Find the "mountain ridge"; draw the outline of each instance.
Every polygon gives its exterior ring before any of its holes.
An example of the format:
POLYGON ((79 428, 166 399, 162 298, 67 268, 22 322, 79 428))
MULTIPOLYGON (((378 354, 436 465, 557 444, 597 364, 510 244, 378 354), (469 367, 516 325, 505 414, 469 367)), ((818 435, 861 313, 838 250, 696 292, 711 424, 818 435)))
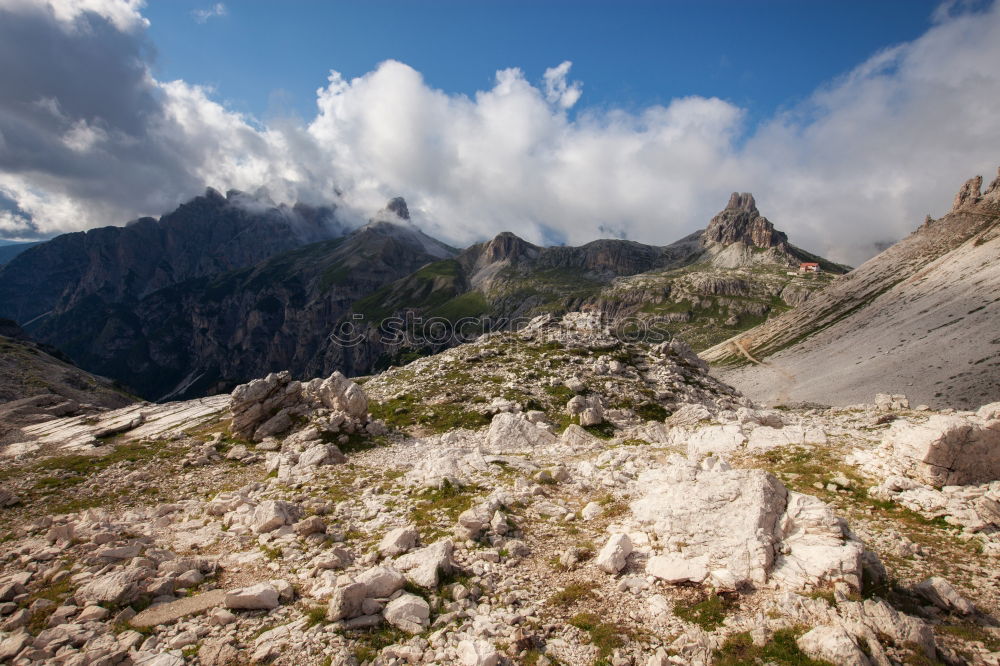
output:
MULTIPOLYGON (((201 249, 198 262, 189 262, 166 274, 148 270, 131 284, 118 277, 136 260, 132 254, 117 264, 114 253, 98 253, 111 264, 93 278, 85 277, 90 265, 56 269, 57 283, 79 282, 31 305, 30 333, 63 350, 81 366, 133 386, 149 399, 176 399, 231 389, 234 384, 286 367, 298 375, 326 375, 335 370, 362 376, 404 358, 439 350, 441 345, 387 338, 380 321, 394 315, 433 316, 450 321, 484 315, 500 321, 589 308, 617 314, 629 314, 628 299, 604 290, 617 280, 663 270, 724 271, 768 264, 778 275, 798 264, 796 249, 757 212, 752 196, 734 194, 730 201, 742 207, 727 218, 748 217, 750 235, 706 241, 704 229, 667 246, 651 246, 628 240, 600 239, 581 246, 540 247, 507 232, 459 251, 423 233, 412 223, 405 199, 393 198, 361 228, 314 243, 281 239, 293 248, 251 248, 265 257, 250 263, 248 253, 225 254, 227 235, 201 249), (360 342, 344 347, 332 334, 342 328, 359 328, 360 342), (750 246, 756 237, 775 240, 767 249, 750 246), (236 267, 217 271, 219 253, 236 267)), ((228 214, 226 232, 242 220, 254 229, 247 237, 255 242, 272 234, 285 235, 289 226, 281 224, 290 212, 262 204, 263 218, 241 218, 241 193, 218 194, 211 191, 157 222, 143 219, 122 231, 97 230, 95 236, 155 231, 178 220, 202 228, 207 218, 191 214, 205 208, 228 214)), ((3 298, 11 292, 10 274, 33 258, 29 255, 0 276, 0 312, 17 311, 25 299, 3 298)), ((756 290, 762 300, 755 316, 766 316, 783 285, 756 290)), ((713 331, 724 322, 712 319, 705 326, 713 331)))

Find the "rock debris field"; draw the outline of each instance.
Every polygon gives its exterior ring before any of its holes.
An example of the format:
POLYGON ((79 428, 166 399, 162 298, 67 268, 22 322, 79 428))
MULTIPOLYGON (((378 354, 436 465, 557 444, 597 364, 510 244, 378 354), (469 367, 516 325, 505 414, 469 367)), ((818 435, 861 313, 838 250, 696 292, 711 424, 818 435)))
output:
POLYGON ((520 332, 498 334, 369 378, 347 379, 339 374, 302 383, 280 372, 238 387, 232 395, 164 405, 151 404, 32 425, 4 449, 0 485, 0 662, 8 664, 134 665, 226 664, 535 664, 660 666, 676 664, 1000 664, 1000 403, 965 412, 936 412, 898 395, 872 396, 873 403, 831 409, 813 405, 764 410, 707 374, 707 366, 681 342, 621 343, 586 314, 538 318, 520 332))

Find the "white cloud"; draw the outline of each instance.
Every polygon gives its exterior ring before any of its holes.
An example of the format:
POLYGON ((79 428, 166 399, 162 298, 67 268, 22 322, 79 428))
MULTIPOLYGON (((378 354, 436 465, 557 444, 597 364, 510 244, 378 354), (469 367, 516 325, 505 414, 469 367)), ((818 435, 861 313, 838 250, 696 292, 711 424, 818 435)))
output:
POLYGON ((150 23, 140 14, 146 0, 0 0, 0 10, 8 10, 22 13, 29 12, 42 12, 47 13, 65 27, 73 28, 78 27, 80 17, 88 12, 100 17, 111 23, 116 29, 127 32, 147 27, 150 23))
POLYGON ((21 213, 4 218, 6 228, 28 221, 38 233, 72 230, 163 212, 207 186, 252 190, 265 185, 275 200, 337 201, 360 220, 394 195, 405 195, 417 222, 446 241, 462 245, 509 229, 533 241, 579 243, 610 235, 666 244, 704 225, 734 190, 755 192, 761 210, 798 245, 854 264, 873 254, 875 243, 904 236, 921 222, 925 213, 942 214, 962 180, 976 173, 992 174, 998 161, 1000 82, 1000 7, 973 14, 950 6, 922 37, 880 53, 757 128, 746 127, 744 110, 726 100, 692 96, 633 112, 579 108, 583 86, 570 78, 570 62, 550 68, 535 86, 517 69, 500 70, 490 88, 470 96, 444 93, 429 86, 417 70, 392 60, 350 81, 334 71, 317 94, 317 116, 304 125, 286 119, 263 124, 216 101, 211 90, 178 81, 156 82, 140 59, 144 32, 135 30, 140 3, 91 0, 62 3, 80 10, 70 19, 78 29, 68 32, 54 9, 46 20, 62 28, 50 30, 37 12, 11 9, 21 0, 0 0, 0 40, 13 40, 13 52, 50 39, 57 54, 62 40, 71 40, 79 62, 31 60, 31 78, 4 79, 10 63, 0 63, 0 193, 17 203, 21 213), (118 72, 99 71, 98 62, 120 63, 118 72))
POLYGON ((578 82, 568 84, 566 78, 572 65, 571 61, 565 61, 556 67, 549 68, 545 71, 543 76, 545 84, 546 97, 549 102, 567 110, 575 105, 582 94, 582 84, 578 82))
POLYGON ((221 2, 204 9, 199 9, 192 11, 192 15, 197 23, 205 23, 210 19, 214 17, 225 17, 228 13, 226 6, 221 2))

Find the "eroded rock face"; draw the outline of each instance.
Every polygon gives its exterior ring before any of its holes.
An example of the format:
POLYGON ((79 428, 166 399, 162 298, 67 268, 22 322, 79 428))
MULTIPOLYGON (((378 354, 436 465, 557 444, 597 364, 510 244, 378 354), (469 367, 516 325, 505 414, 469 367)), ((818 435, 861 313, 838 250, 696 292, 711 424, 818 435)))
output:
POLYGON ((981 175, 977 175, 964 183, 956 195, 953 204, 952 211, 957 211, 970 205, 976 203, 980 200, 982 183, 983 179, 981 175))
POLYGON ((638 485, 645 493, 630 505, 637 525, 654 535, 663 552, 653 551, 648 572, 676 582, 708 580, 719 589, 735 589, 748 585, 756 587, 771 585, 799 589, 841 580, 855 589, 860 589, 862 545, 845 534, 840 522, 828 507, 816 498, 789 491, 772 475, 759 469, 732 469, 724 463, 710 458, 695 466, 674 455, 666 466, 640 474, 638 485))
POLYGON ((238 386, 231 394, 232 431, 234 435, 259 442, 268 437, 288 432, 293 426, 293 416, 301 416, 323 410, 329 414, 323 425, 328 429, 353 432, 368 423, 368 400, 362 388, 337 371, 325 379, 314 379, 305 384, 292 380, 289 372, 284 371, 238 386))
POLYGON ((918 424, 901 421, 895 422, 883 438, 882 449, 896 457, 902 465, 906 475, 934 486, 962 485, 987 482, 1000 479, 1000 420, 983 420, 950 415, 933 415, 924 423, 918 424))
POLYGON ((712 218, 704 233, 704 239, 727 245, 739 242, 761 248, 770 248, 787 244, 787 235, 775 229, 772 223, 759 214, 752 194, 734 192, 724 210, 712 218))

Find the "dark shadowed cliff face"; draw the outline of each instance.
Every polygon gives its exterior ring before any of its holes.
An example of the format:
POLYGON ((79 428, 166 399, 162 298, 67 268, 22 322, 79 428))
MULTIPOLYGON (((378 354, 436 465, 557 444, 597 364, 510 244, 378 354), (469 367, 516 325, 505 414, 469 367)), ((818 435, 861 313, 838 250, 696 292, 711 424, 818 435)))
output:
POLYGON ((328 337, 355 301, 426 264, 451 255, 454 251, 406 225, 382 221, 370 224, 345 237, 311 244, 273 257, 250 267, 182 282, 157 291, 129 304, 100 302, 93 296, 39 322, 36 335, 57 345, 82 366, 135 387, 148 399, 162 399, 216 392, 275 370, 291 369, 300 376, 327 374, 336 368, 352 372, 368 370, 370 359, 349 349, 327 360, 328 337))
POLYGON ((0 314, 26 325, 46 313, 62 314, 84 303, 113 304, 135 302, 147 294, 182 281, 251 265, 275 254, 316 241, 341 235, 345 232, 332 207, 279 206, 234 191, 224 197, 210 188, 205 195, 194 199, 159 219, 142 218, 122 227, 107 227, 63 235, 26 250, 0 269, 0 314))

